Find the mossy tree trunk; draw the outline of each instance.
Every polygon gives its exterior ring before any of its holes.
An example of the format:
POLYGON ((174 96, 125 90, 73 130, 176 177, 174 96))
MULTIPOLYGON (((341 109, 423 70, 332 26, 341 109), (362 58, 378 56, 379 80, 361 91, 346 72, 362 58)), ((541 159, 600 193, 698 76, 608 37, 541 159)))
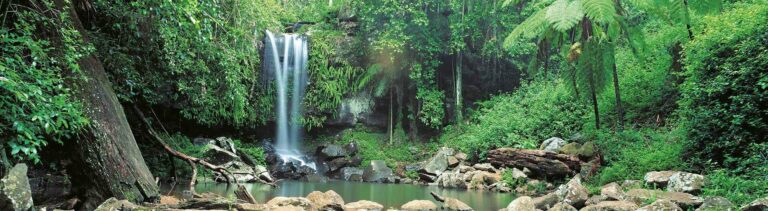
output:
MULTIPOLYGON (((110 197, 138 202, 154 200, 159 197, 159 191, 151 173, 146 165, 126 118, 124 111, 116 96, 102 64, 93 54, 81 58, 78 62, 81 73, 86 79, 74 80, 70 82, 75 97, 84 104, 85 112, 91 122, 90 127, 77 140, 73 147, 73 155, 80 164, 82 178, 73 178, 73 183, 86 187, 87 190, 84 209, 90 209, 110 197)), ((89 42, 82 23, 70 1, 62 0, 55 0, 55 6, 61 13, 69 15, 74 26, 80 33, 85 44, 89 42)))

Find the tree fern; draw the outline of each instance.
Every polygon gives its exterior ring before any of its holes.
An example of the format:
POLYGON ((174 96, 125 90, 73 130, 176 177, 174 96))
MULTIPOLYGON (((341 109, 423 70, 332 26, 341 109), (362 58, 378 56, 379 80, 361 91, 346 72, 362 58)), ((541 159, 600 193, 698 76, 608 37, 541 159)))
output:
POLYGON ((547 9, 543 9, 538 11, 524 21, 516 27, 513 30, 506 38, 503 45, 507 48, 514 45, 518 41, 522 39, 531 39, 539 36, 550 26, 546 19, 547 9))
POLYGON ((567 0, 557 0, 551 5, 547 9, 546 18, 549 23, 557 30, 563 32, 569 30, 580 22, 584 16, 584 14, 580 0, 569 1, 567 0))
POLYGON ((615 20, 616 15, 616 9, 612 0, 582 0, 582 6, 587 17, 591 20, 598 23, 608 23, 615 20))

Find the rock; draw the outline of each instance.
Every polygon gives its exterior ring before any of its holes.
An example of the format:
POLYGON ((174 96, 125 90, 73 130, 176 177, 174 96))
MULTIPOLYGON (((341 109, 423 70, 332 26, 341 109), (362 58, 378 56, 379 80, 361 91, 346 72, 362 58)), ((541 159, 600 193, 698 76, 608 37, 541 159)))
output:
POLYGON ((585 142, 581 147, 578 152, 578 156, 583 159, 586 160, 588 160, 594 156, 597 148, 595 144, 592 142, 585 142))
POLYGON ((588 190, 582 186, 581 181, 581 177, 578 175, 571 179, 568 183, 560 186, 556 192, 559 198, 563 199, 563 202, 567 203, 577 208, 583 207, 585 203, 588 198, 588 190))
POLYGON ((357 141, 352 141, 348 143, 343 147, 347 154, 348 155, 356 155, 359 151, 359 149, 357 141))
POLYGON ((527 178, 528 177, 523 171, 516 168, 512 168, 512 178, 515 179, 527 178))
POLYGON ((578 211, 577 209, 570 205, 566 203, 562 202, 556 204, 551 208, 546 211, 578 211))
POLYGON ((117 200, 117 199, 113 197, 108 199, 96 208, 94 211, 111 211, 129 209, 127 210, 138 208, 140 207, 126 200, 117 200))
POLYGON ((359 166, 363 160, 359 157, 355 156, 356 157, 338 157, 333 159, 328 162, 327 163, 329 172, 334 172, 344 167, 350 167, 359 166))
POLYGON ((624 191, 622 189, 618 184, 614 182, 615 183, 610 183, 606 185, 604 185, 601 189, 601 196, 604 196, 606 199, 611 200, 623 200, 625 195, 624 191))
POLYGON ((444 197, 443 206, 444 209, 459 211, 466 211, 475 210, 469 206, 465 203, 455 198, 448 197, 444 197))
POLYGON ((290 206, 304 208, 302 209, 308 210, 312 208, 312 203, 309 199, 301 197, 275 197, 267 202, 268 206, 277 208, 278 207, 285 207, 290 206))
POLYGON ((458 172, 446 172, 442 174, 435 180, 436 184, 441 187, 456 188, 466 188, 466 184, 463 179, 463 174, 462 174, 458 172))
POLYGON ((550 193, 539 197, 533 198, 532 201, 536 209, 545 210, 546 210, 552 207, 559 202, 560 202, 559 198, 556 193, 550 193))
POLYGON ((454 155, 454 149, 450 148, 443 147, 424 165, 423 170, 428 173, 435 175, 439 175, 443 173, 448 167, 448 157, 454 155))
POLYGON ((383 205, 379 204, 375 202, 364 200, 363 200, 355 202, 349 203, 344 206, 344 210, 347 211, 379 211, 383 209, 383 205))
POLYGON ((456 158, 460 161, 466 161, 468 159, 468 155, 462 152, 458 152, 453 156, 456 158))
POLYGON ((268 182, 274 182, 275 180, 269 173, 269 172, 265 166, 259 165, 257 165, 253 167, 253 171, 255 175, 256 175, 261 179, 268 182))
POLYGON ((485 189, 487 185, 490 185, 496 183, 501 180, 500 175, 487 172, 483 171, 473 171, 475 172, 470 172, 464 175, 464 180, 467 181, 468 174, 470 176, 469 183, 467 186, 468 189, 476 189, 481 190, 485 189))
POLYGON ((674 203, 668 200, 663 199, 659 199, 646 206, 640 208, 636 211, 683 211, 681 208, 674 203))
POLYGON ((766 198, 762 198, 754 200, 754 201, 749 204, 742 207, 741 208, 742 211, 763 211, 768 210, 768 197, 764 197, 766 198))
POLYGON ((302 177, 301 181, 308 182, 319 183, 323 183, 328 182, 328 178, 324 176, 316 174, 310 174, 302 177))
POLYGON ((621 182, 621 187, 623 190, 630 189, 637 189, 642 188, 642 186, 643 182, 639 180, 625 180, 621 182))
POLYGON ((548 139, 547 139, 543 142, 542 143, 539 148, 541 150, 552 152, 558 152, 567 142, 564 140, 558 137, 552 137, 548 139))
POLYGON ((239 203, 235 205, 236 210, 241 211, 257 211, 270 210, 270 208, 265 204, 252 204, 248 203, 242 204, 243 203, 239 203))
POLYGON ((307 195, 307 199, 312 202, 313 209, 320 210, 343 210, 344 202, 343 198, 338 194, 332 190, 329 190, 324 193, 318 191, 314 191, 307 195))
POLYGON ((479 163, 474 165, 471 167, 477 170, 491 172, 497 172, 497 169, 494 167, 489 163, 479 163))
POLYGON ((667 192, 658 190, 636 189, 632 189, 626 193, 626 199, 634 202, 637 204, 641 204, 646 201, 656 199, 665 199, 671 201, 679 206, 684 209, 696 207, 702 204, 702 200, 697 197, 687 193, 675 192, 667 192))
POLYGON ((645 174, 644 178, 646 185, 658 188, 665 188, 667 185, 671 176, 676 173, 678 172, 675 171, 653 171, 645 174))
POLYGON ((564 178, 579 172, 582 162, 578 157, 554 153, 541 150, 514 149, 512 148, 498 148, 500 149, 491 150, 488 155, 488 160, 495 166, 511 168, 528 168, 533 175, 528 175, 529 177, 534 176, 551 179, 560 178, 564 178))
POLYGON ((459 165, 460 163, 460 162, 457 158, 453 156, 449 156, 448 158, 447 156, 447 163, 449 168, 453 168, 459 165))
POLYGON ((333 144, 326 144, 328 145, 321 146, 317 148, 316 153, 317 156, 320 157, 325 160, 330 160, 336 158, 343 157, 347 155, 346 151, 342 146, 333 144))
POLYGON ((704 199, 702 205, 695 211, 706 211, 727 210, 734 210, 734 204, 727 199, 723 197, 716 196, 714 197, 708 197, 704 199))
POLYGON ((385 161, 381 160, 374 160, 370 162, 370 166, 366 167, 362 175, 362 179, 367 182, 385 182, 388 178, 393 176, 393 170, 386 166, 385 161))
POLYGON ((588 206, 581 209, 579 210, 582 211, 634 211, 638 209, 638 206, 634 203, 627 201, 605 201, 597 204, 588 206))
POLYGON ((236 154, 237 153, 235 145, 232 139, 231 138, 223 137, 217 137, 215 141, 216 145, 226 150, 236 154))
POLYGON ((432 201, 426 200, 413 200, 401 206, 402 211, 403 210, 410 211, 420 211, 433 210, 437 210, 438 206, 434 203, 432 201))
POLYGON ((464 173, 472 171, 476 171, 476 169, 472 167, 463 165, 459 165, 458 168, 460 173, 464 173))
POLYGON ((667 187, 667 191, 678 192, 682 192, 696 194, 702 191, 701 189, 705 182, 705 177, 702 175, 684 172, 677 172, 670 176, 667 187))
POLYGON ((197 146, 204 146, 208 144, 215 144, 214 140, 209 138, 205 138, 199 137, 193 139, 193 144, 197 146))
POLYGON ((422 170, 426 162, 422 161, 420 162, 418 162, 405 165, 405 171, 418 171, 422 170))
POLYGON ((534 211, 537 209, 536 208, 531 197, 526 196, 522 196, 517 198, 511 202, 510 203, 505 210, 510 211, 534 211))
POLYGON ((606 201, 607 201, 607 198, 605 196, 599 195, 594 195, 590 197, 589 197, 585 203, 586 206, 593 205, 595 205, 601 202, 606 201))
POLYGON ((342 179, 346 181, 361 181, 364 170, 360 169, 356 167, 344 167, 340 169, 340 179, 342 179))
POLYGON ((25 211, 30 209, 33 205, 33 200, 28 177, 27 176, 27 165, 22 163, 23 164, 16 164, 0 181, 0 210, 6 210, 25 211))
POLYGON ((565 145, 560 148, 559 153, 570 155, 578 156, 581 145, 580 143, 572 142, 574 143, 569 143, 565 145))

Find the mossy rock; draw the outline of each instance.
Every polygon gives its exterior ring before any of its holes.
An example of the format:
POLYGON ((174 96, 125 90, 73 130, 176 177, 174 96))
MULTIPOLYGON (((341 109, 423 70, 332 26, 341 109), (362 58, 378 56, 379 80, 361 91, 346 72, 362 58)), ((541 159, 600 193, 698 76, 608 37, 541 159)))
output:
POLYGON ((596 145, 592 142, 585 142, 587 143, 583 144, 579 150, 578 155, 582 158, 591 158, 595 155, 596 151, 596 145))
POLYGON ((564 145, 560 150, 560 153, 570 155, 579 155, 580 150, 582 146, 581 145, 581 144, 574 142, 564 145))

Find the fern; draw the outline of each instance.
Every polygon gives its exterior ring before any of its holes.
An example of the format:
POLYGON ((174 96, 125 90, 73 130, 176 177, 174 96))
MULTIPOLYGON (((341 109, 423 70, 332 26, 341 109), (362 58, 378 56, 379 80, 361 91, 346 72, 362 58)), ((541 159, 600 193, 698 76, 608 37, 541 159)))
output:
POLYGON ((617 15, 615 6, 612 0, 583 0, 582 5, 587 17, 591 20, 598 23, 608 23, 614 20, 617 15))
POLYGON ((513 30, 506 38, 504 42, 504 47, 509 48, 512 46, 518 41, 522 39, 531 39, 539 36, 549 27, 549 23, 547 22, 546 17, 547 9, 543 9, 538 11, 534 14, 528 18, 516 27, 513 30))
POLYGON ((569 1, 567 0, 556 0, 553 4, 549 6, 547 10, 546 17, 547 21, 557 30, 563 32, 569 30, 580 22, 584 15, 580 0, 569 1))

